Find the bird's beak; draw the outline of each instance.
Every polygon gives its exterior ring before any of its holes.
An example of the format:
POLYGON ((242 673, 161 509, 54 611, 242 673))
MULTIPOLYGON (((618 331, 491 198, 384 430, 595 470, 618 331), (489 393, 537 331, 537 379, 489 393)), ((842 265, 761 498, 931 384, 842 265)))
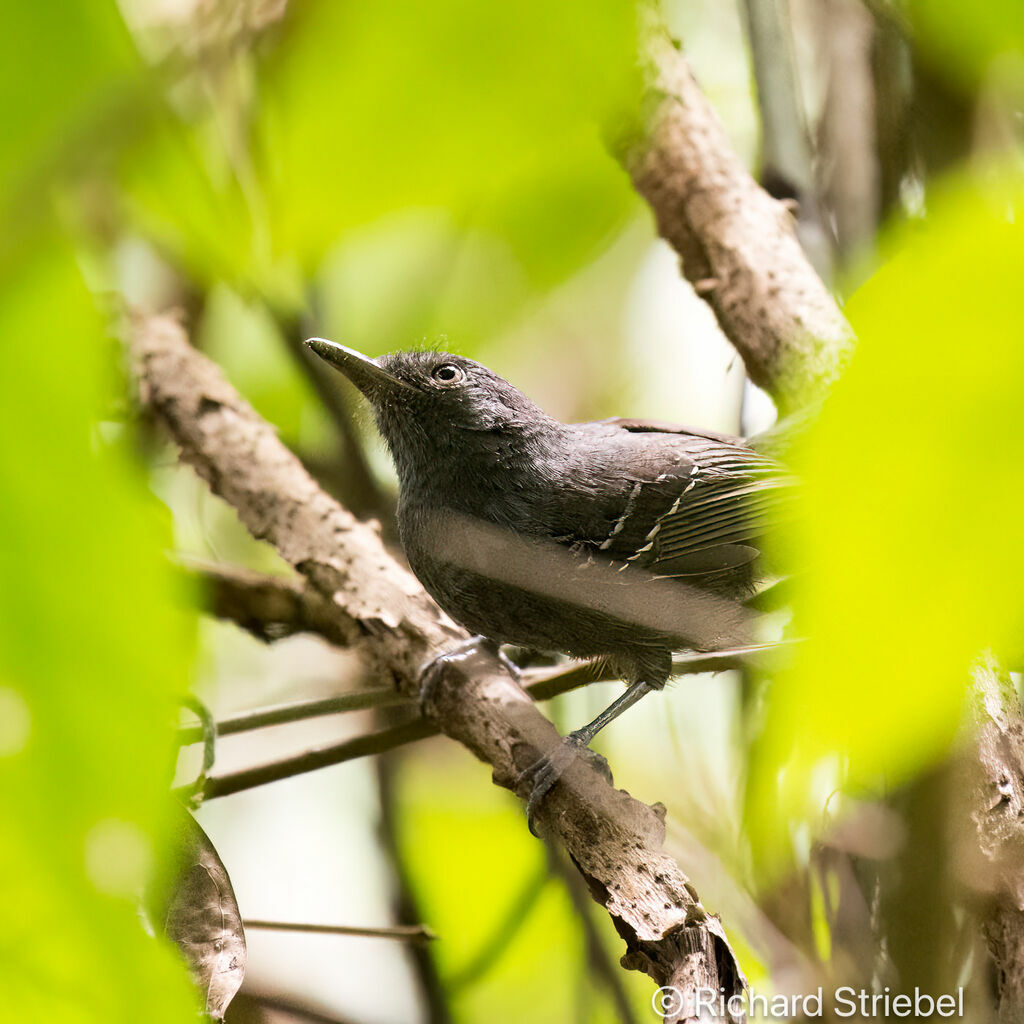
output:
POLYGON ((397 392, 414 390, 412 386, 394 376, 371 359, 355 350, 323 338, 311 338, 304 343, 321 358, 344 374, 369 400, 374 401, 397 392))

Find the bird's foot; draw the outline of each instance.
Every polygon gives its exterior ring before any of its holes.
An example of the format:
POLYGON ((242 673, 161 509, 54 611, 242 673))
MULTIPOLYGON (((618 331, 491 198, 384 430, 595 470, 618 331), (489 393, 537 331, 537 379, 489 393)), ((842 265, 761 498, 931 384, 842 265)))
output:
POLYGON ((518 668, 501 650, 499 644, 481 635, 477 635, 436 656, 424 664, 419 673, 419 694, 418 698, 420 709, 425 713, 432 704, 436 687, 445 666, 469 659, 476 654, 483 652, 497 657, 512 677, 519 683, 521 676, 518 668))
POLYGON ((607 760, 587 746, 588 738, 582 730, 569 734, 551 751, 526 768, 519 777, 518 783, 528 782, 531 786, 526 808, 529 829, 534 836, 538 836, 535 818, 541 803, 572 763, 578 758, 585 758, 591 766, 611 783, 612 777, 607 760))

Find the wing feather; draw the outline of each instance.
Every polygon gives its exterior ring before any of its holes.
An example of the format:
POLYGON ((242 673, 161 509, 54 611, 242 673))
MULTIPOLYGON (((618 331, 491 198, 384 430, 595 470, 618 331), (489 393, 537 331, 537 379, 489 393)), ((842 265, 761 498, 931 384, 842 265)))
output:
POLYGON ((763 536, 791 499, 795 483, 779 463, 747 446, 742 439, 709 431, 694 430, 653 421, 609 420, 589 425, 601 439, 617 436, 622 440, 628 487, 602 537, 595 537, 590 546, 613 558, 639 565, 660 574, 713 577, 748 567, 757 556, 763 536))

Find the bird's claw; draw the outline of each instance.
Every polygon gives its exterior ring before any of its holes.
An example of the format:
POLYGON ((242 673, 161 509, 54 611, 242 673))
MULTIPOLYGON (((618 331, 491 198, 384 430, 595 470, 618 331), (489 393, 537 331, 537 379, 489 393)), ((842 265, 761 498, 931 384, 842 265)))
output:
POLYGON ((612 777, 607 760, 587 746, 585 737, 575 733, 569 733, 556 747, 529 766, 520 774, 518 783, 530 783, 530 792, 527 800, 526 813, 530 832, 535 836, 539 836, 536 826, 536 814, 544 799, 572 763, 579 757, 583 757, 610 782, 612 777))

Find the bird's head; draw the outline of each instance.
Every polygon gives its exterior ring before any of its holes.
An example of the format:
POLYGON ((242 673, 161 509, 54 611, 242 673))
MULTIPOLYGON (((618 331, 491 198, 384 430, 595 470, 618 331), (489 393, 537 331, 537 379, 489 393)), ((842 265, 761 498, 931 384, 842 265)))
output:
POLYGON ((406 460, 477 448, 488 448, 516 438, 529 438, 545 426, 556 423, 516 388, 483 365, 462 356, 433 351, 411 351, 390 353, 375 359, 331 341, 314 337, 306 343, 315 353, 346 376, 371 401, 379 427, 401 471, 406 460))

